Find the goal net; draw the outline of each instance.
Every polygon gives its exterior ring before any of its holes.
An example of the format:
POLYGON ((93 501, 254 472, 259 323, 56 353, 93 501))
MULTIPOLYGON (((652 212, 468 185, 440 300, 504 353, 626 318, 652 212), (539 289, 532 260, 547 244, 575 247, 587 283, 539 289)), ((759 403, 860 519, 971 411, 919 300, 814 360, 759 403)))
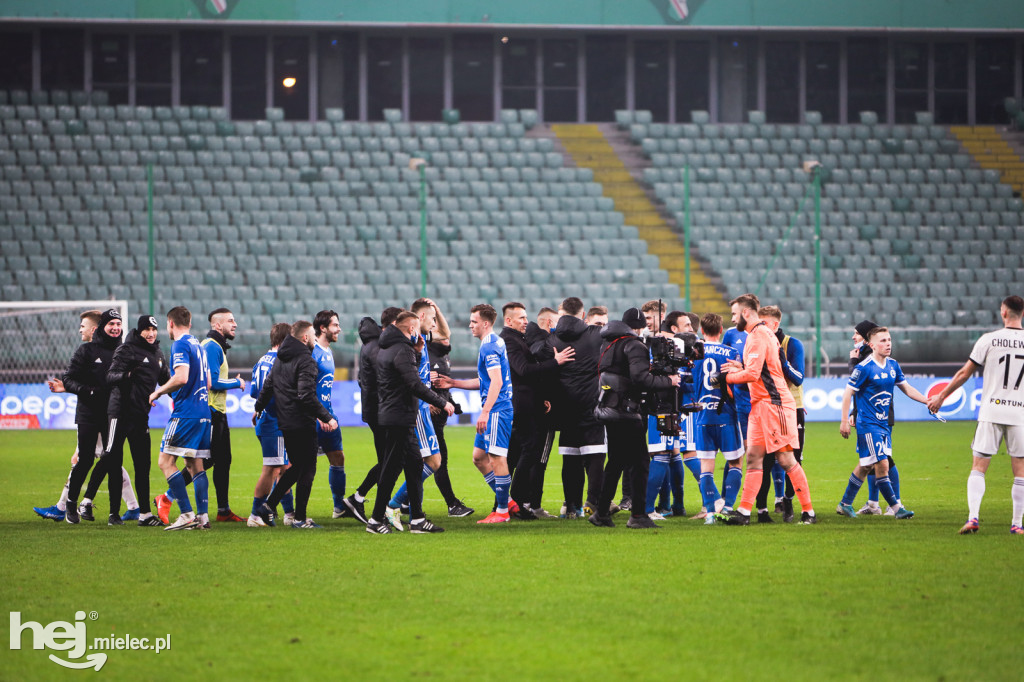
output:
POLYGON ((78 300, 74 301, 35 301, 13 302, 0 301, 0 383, 37 383, 61 374, 81 340, 78 332, 81 313, 91 310, 120 309, 125 330, 134 326, 128 318, 127 302, 123 300, 78 300))

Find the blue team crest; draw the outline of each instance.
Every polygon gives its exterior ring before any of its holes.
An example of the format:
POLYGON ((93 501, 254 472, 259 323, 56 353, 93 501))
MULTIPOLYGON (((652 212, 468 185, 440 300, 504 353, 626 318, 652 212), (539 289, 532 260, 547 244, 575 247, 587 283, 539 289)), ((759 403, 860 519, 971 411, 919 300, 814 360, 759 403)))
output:
POLYGON ((893 368, 891 368, 889 373, 891 378, 895 379, 896 375, 895 369, 893 368))

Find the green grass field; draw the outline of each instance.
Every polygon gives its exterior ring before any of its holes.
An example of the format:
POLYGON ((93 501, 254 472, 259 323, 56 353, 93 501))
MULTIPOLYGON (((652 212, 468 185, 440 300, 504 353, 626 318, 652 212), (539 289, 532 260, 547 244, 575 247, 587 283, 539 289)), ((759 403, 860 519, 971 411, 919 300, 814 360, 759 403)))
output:
MULTIPOLYGON (((805 465, 820 519, 817 526, 704 527, 701 522, 672 517, 657 531, 630 531, 621 517, 615 529, 596 529, 584 521, 515 522, 502 527, 478 527, 476 519, 448 519, 435 484, 427 483, 425 509, 447 532, 439 536, 371 536, 351 519, 331 520, 326 470, 317 477, 309 512, 323 530, 249 529, 242 524, 215 524, 212 532, 165 533, 157 529, 83 522, 78 528, 37 518, 30 507, 52 505, 60 492, 74 445, 74 432, 0 432, 0 598, 7 611, 21 611, 23 621, 72 621, 77 610, 98 614, 87 626, 89 636, 172 637, 170 651, 111 651, 99 677, 115 680, 391 679, 508 680, 684 679, 901 680, 1020 680, 1020 635, 1024 621, 1021 580, 1022 539, 1009 534, 1011 474, 1002 455, 989 472, 981 534, 961 537, 956 534, 966 515, 965 488, 973 423, 898 424, 894 437, 905 501, 918 515, 909 522, 880 517, 850 520, 832 513, 856 459, 833 425, 809 425, 805 465)), ((66 671, 31 646, 31 632, 24 633, 22 650, 1 649, 0 680, 64 679, 93 672, 66 671)), ((471 430, 449 429, 454 490, 472 506, 488 509, 493 498, 470 462, 471 430)), ((252 432, 233 431, 232 503, 238 514, 247 513, 260 460, 252 432)), ((345 429, 348 487, 354 490, 372 459, 367 429, 345 429)), ((562 497, 557 455, 548 468, 545 507, 557 511, 562 497)), ((687 509, 696 512, 700 497, 692 478, 686 482, 687 509)), ((100 493, 96 517, 105 518, 106 495, 100 493)))

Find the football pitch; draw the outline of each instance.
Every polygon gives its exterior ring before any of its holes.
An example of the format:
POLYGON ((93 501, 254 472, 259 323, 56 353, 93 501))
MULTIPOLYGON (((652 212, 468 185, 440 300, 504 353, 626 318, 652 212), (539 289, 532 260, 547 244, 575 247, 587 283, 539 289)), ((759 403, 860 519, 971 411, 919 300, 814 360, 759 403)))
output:
MULTIPOLYGON (((1011 474, 1004 454, 990 467, 979 535, 957 536, 966 516, 966 488, 973 423, 898 423, 893 438, 905 502, 918 516, 905 522, 879 516, 848 520, 833 513, 854 464, 853 441, 842 441, 834 424, 809 424, 805 465, 820 521, 815 527, 785 524, 705 527, 700 520, 668 518, 657 531, 628 531, 621 513, 614 529, 596 529, 583 520, 519 521, 496 527, 477 527, 494 498, 470 462, 471 429, 448 428, 454 489, 477 513, 466 519, 448 519, 435 483, 426 483, 426 515, 448 531, 438 536, 371 536, 353 519, 331 520, 326 462, 321 461, 309 513, 324 528, 313 531, 214 523, 213 531, 168 533, 155 528, 107 527, 105 483, 96 503, 97 521, 75 527, 38 518, 30 508, 56 502, 74 446, 74 432, 0 432, 0 596, 6 611, 20 613, 20 623, 74 622, 80 610, 89 646, 97 637, 170 638, 168 650, 109 650, 101 672, 65 670, 47 657, 73 658, 69 651, 32 649, 33 630, 23 631, 20 650, 0 649, 0 680, 86 679, 137 680, 371 679, 526 680, 674 679, 693 680, 1019 680, 1024 616, 1023 539, 1009 535, 1011 474)), ((247 516, 260 461, 253 432, 235 429, 231 497, 235 512, 247 516)), ((344 429, 348 491, 355 489, 373 459, 368 429, 344 429)), ((560 458, 554 455, 548 469, 544 507, 556 513, 561 503, 560 458)), ((692 515, 701 505, 694 480, 685 484, 685 506, 692 515)), ((153 490, 163 490, 154 464, 153 490)))

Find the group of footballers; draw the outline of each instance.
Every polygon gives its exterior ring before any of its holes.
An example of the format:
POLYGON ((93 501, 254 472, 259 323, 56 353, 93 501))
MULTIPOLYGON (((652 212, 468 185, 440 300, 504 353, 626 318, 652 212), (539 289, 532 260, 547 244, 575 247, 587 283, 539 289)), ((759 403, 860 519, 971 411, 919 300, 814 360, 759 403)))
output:
MULTIPOLYGON (((408 312, 396 307, 383 311, 375 334, 365 335, 360 380, 363 417, 373 431, 379 464, 382 446, 377 415, 375 345, 386 333, 403 335, 417 347, 419 381, 444 397, 434 406, 420 399, 415 421, 416 446, 423 465, 414 494, 422 495, 422 482, 435 475, 453 517, 475 513, 452 493, 442 426, 451 412, 450 388, 480 391, 482 405, 471 459, 494 494, 493 510, 477 523, 491 524, 556 517, 542 508, 544 474, 556 431, 562 460, 563 518, 594 517, 608 445, 603 426, 595 417, 601 328, 609 323, 608 309, 598 306, 585 311, 581 299, 571 297, 529 322, 524 304, 511 302, 502 307, 503 330, 495 333, 498 311, 484 303, 471 309, 470 330, 480 342, 476 378, 452 379, 446 360, 450 331, 438 304, 428 298, 415 301, 408 312)), ((633 500, 625 479, 622 498, 611 512, 643 506, 646 528, 671 515, 684 516, 683 479, 688 469, 698 484, 704 524, 773 523, 767 493, 775 486, 775 508, 787 523, 796 521, 793 498, 800 504, 800 524, 817 523, 802 462, 804 415, 801 391, 804 361, 802 343, 781 331, 782 312, 748 293, 730 301, 733 328, 726 330, 720 315, 670 311, 658 300, 640 307, 647 324, 640 336, 663 335, 682 346, 687 335, 703 336, 703 357, 679 369, 677 404, 682 407, 677 436, 664 434, 656 415, 648 415, 648 449, 652 458, 645 500, 633 500), (720 452, 725 460, 720 487, 715 478, 715 459, 720 452)), ((79 453, 88 453, 99 436, 103 457, 116 453, 116 471, 105 465, 93 472, 112 473, 110 523, 118 526, 122 484, 130 505, 134 500, 127 474, 119 475, 123 438, 148 430, 148 409, 162 394, 172 395, 173 407, 157 460, 169 487, 137 516, 140 525, 163 525, 168 530, 209 528, 206 472, 212 434, 211 395, 214 386, 209 349, 191 334, 191 313, 181 306, 167 313, 166 329, 172 341, 171 360, 166 366, 156 340, 158 325, 152 316, 143 316, 128 340, 143 349, 110 370, 121 332, 118 311, 83 314, 83 324, 102 331, 91 353, 78 352, 63 380, 51 381, 51 389, 79 393, 79 453), (100 400, 120 406, 105 425, 94 418, 100 400), (119 427, 126 405, 132 406, 130 424, 119 427), (181 513, 172 524, 168 515, 175 502, 181 513), (193 510, 186 485, 192 483, 197 506, 193 510), (140 371, 152 361, 160 371, 140 371), (95 355, 95 367, 82 365, 95 355)), ((980 338, 969 359, 942 393, 929 400, 909 384, 892 354, 890 330, 867 320, 857 326, 850 379, 843 398, 839 433, 846 439, 855 427, 858 459, 836 511, 846 517, 882 513, 876 502, 880 493, 898 520, 915 514, 903 505, 892 450, 892 398, 896 387, 937 414, 946 398, 982 367, 983 383, 978 429, 972 447, 975 462, 968 482, 969 519, 960 533, 976 533, 987 465, 1005 440, 1013 468, 1011 533, 1020 534, 1024 499, 1024 333, 1021 329, 1024 299, 1010 295, 999 307, 1005 327, 980 338), (866 480, 870 499, 858 513, 853 502, 866 480)), ((375 534, 403 530, 402 513, 409 505, 410 488, 405 485, 369 516, 363 502, 381 474, 374 466, 354 494, 347 495, 342 441, 330 400, 335 370, 331 346, 341 333, 337 312, 323 309, 309 322, 273 325, 269 350, 254 366, 249 394, 258 398, 282 343, 291 335, 310 347, 316 366, 316 398, 322 407, 316 425, 319 454, 327 456, 334 517, 354 517, 375 534)), ((291 464, 272 401, 253 418, 264 462, 254 493, 249 526, 268 526, 268 499, 283 506, 285 523, 299 529, 319 527, 292 498, 291 479, 285 490, 274 489, 291 464)), ((77 494, 91 463, 90 457, 70 475, 62 518, 78 523, 77 494)), ((220 339, 215 360, 218 386, 246 386, 240 377, 230 385, 220 339)), ((130 438, 138 477, 149 473, 130 438)), ((439 527, 414 519, 421 532, 442 532, 439 527)), ((137 448, 148 454, 148 435, 137 448)), ((36 512, 56 519, 53 509, 36 512)))

